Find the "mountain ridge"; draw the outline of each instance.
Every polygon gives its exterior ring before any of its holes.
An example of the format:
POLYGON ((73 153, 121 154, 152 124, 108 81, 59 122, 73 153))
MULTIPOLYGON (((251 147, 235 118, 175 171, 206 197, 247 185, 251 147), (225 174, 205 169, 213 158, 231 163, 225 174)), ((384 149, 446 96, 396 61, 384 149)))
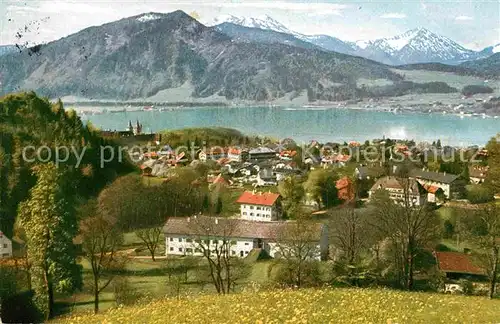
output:
POLYGON ((361 93, 357 83, 359 79, 387 80, 398 83, 403 78, 382 64, 362 58, 313 48, 309 49, 280 44, 239 43, 230 37, 200 23, 182 11, 176 11, 168 14, 148 13, 126 18, 99 26, 89 27, 79 32, 37 48, 35 54, 25 51, 0 57, 0 66, 2 70, 2 93, 24 90, 35 90, 49 97, 77 96, 93 99, 130 100, 150 97, 165 89, 179 88, 188 82, 194 86, 191 95, 194 98, 223 97, 227 100, 241 100, 264 101, 307 93, 309 100, 345 100, 359 97, 361 93))
POLYGON ((291 30, 268 15, 263 19, 238 17, 229 15, 214 20, 213 23, 219 23, 228 22, 239 25, 267 30, 272 30, 292 35, 297 38, 311 43, 327 50, 366 58, 390 65, 400 65, 424 63, 443 63, 456 65, 469 60, 485 58, 496 47, 487 48, 481 51, 474 51, 466 48, 447 37, 436 34, 422 27, 409 30, 404 33, 390 37, 367 41, 348 42, 329 35, 305 35, 291 30))

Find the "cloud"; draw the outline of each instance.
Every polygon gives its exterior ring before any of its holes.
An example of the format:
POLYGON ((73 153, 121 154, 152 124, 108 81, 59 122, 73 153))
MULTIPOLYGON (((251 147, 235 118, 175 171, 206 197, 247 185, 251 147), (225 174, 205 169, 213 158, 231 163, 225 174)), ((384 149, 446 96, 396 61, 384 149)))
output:
POLYGON ((457 16, 455 19, 455 20, 460 21, 469 21, 473 20, 473 17, 467 16, 457 16))
POLYGON ((404 19, 408 16, 406 14, 402 13, 388 13, 381 15, 380 18, 387 19, 404 19))

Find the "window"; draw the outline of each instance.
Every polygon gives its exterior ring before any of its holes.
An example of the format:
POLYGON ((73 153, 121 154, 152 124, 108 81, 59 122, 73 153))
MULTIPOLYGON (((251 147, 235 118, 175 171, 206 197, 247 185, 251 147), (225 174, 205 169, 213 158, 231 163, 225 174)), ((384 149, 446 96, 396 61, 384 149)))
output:
POLYGON ((169 240, 170 242, 174 242, 172 241, 174 240, 171 236, 169 240))
POLYGON ((184 250, 182 248, 178 248, 178 251, 181 252, 184 250))
POLYGON ((174 248, 172 247, 170 247, 170 251, 173 252, 174 250, 174 248))
POLYGON ((249 242, 245 242, 245 245, 248 246, 249 244, 249 242))
POLYGON ((179 238, 178 241, 181 242, 184 240, 181 238, 179 238))
POLYGON ((218 240, 212 240, 213 245, 214 244, 218 244, 218 240))
POLYGON ((247 251, 245 251, 245 254, 249 254, 249 252, 247 251))
POLYGON ((256 210, 261 210, 261 207, 256 207, 256 210))
POLYGON ((243 212, 243 215, 247 215, 247 212, 243 212))
POLYGON ((256 216, 259 217, 262 215, 258 213, 257 214, 256 216))
POLYGON ((253 210, 254 208, 254 206, 250 206, 250 209, 253 210))
POLYGON ((254 216, 254 213, 250 213, 250 216, 254 216))
POLYGON ((232 250, 234 251, 231 251, 231 254, 234 255, 236 254, 236 251, 232 250))
POLYGON ((187 240, 186 238, 186 242, 190 243, 194 240, 188 238, 187 240))
POLYGON ((3 244, 3 248, 7 249, 7 244, 3 244))

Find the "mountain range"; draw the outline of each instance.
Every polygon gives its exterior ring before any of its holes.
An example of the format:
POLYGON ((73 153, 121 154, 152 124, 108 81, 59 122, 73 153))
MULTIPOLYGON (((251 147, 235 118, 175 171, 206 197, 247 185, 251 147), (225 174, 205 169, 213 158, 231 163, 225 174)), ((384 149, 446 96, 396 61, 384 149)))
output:
MULTIPOLYGON (((310 43, 329 51, 333 51, 350 55, 365 57, 385 64, 398 65, 433 62, 452 64, 457 64, 466 61, 484 58, 493 54, 496 50, 500 50, 500 44, 480 51, 475 51, 467 49, 450 39, 432 32, 424 28, 413 29, 397 36, 369 41, 348 42, 328 35, 306 35, 292 31, 268 15, 261 18, 246 18, 224 15, 208 24, 213 25, 221 31, 233 37, 235 27, 228 31, 227 24, 231 24, 261 30, 265 30, 267 34, 272 31, 289 35, 295 39, 287 39, 288 44, 300 40, 310 43)), ((258 35, 258 31, 254 30, 246 36, 239 33, 240 38, 246 37, 246 41, 262 41, 263 36, 258 35)))
MULTIPOLYGON (((88 99, 111 100, 150 100, 162 97, 161 101, 228 100, 265 102, 283 98, 289 100, 304 96, 309 101, 321 100, 333 101, 379 97, 389 97, 415 93, 452 93, 460 90, 440 81, 409 81, 405 79, 406 72, 366 58, 325 50, 322 46, 311 43, 296 35, 227 23, 220 24, 215 27, 207 27, 182 11, 167 13, 147 13, 98 26, 91 27, 56 41, 0 56, 0 95, 21 90, 34 90, 45 96, 53 98, 68 96, 88 99), (180 99, 172 96, 184 90, 180 99)), ((446 67, 441 69, 459 69, 462 74, 476 74, 466 67, 446 67)))
POLYGON ((166 89, 178 88, 187 84, 192 87, 189 96, 193 98, 215 98, 265 101, 290 95, 295 97, 307 91, 309 98, 322 98, 326 100, 344 100, 358 96, 357 80, 362 78, 390 80, 396 82, 403 80, 401 76, 391 71, 387 66, 363 58, 311 48, 303 48, 279 44, 241 43, 214 29, 203 25, 182 11, 166 14, 148 13, 85 29, 75 34, 47 44, 19 52, 7 54, 0 57, 2 93, 31 89, 50 97, 76 96, 85 98, 126 100, 151 97, 166 89))

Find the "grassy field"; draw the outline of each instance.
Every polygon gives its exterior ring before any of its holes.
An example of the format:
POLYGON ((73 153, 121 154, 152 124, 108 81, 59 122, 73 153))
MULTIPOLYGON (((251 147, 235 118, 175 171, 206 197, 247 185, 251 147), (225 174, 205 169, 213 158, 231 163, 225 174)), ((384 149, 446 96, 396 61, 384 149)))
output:
MULTIPOLYGON (((134 291, 144 298, 153 299, 164 298, 168 296, 172 296, 172 283, 169 282, 165 269, 168 262, 175 262, 177 259, 159 259, 154 262, 148 258, 140 258, 130 257, 123 272, 116 276, 116 279, 126 279, 130 286, 130 290, 134 291)), ((56 301, 58 315, 87 313, 93 311, 93 296, 89 286, 92 281, 90 270, 90 265, 87 261, 82 259, 79 263, 83 266, 84 272, 84 282, 87 284, 82 291, 72 296, 59 296, 56 301)), ((250 276, 243 281, 237 286, 237 290, 241 291, 245 287, 251 283, 265 284, 268 280, 268 268, 272 261, 252 261, 247 263, 251 269, 250 276)), ((215 290, 210 282, 201 286, 197 281, 195 273, 192 271, 188 273, 188 281, 182 283, 180 289, 180 295, 186 295, 214 294, 215 290)), ((116 306, 115 297, 113 290, 113 285, 109 285, 101 294, 100 309, 105 310, 116 306)), ((129 233, 127 239, 129 243, 134 242, 136 239, 132 233, 129 233)))
POLYGON ((322 289, 318 290, 304 289, 306 290, 288 291, 280 290, 252 293, 245 293, 222 296, 211 295, 182 299, 166 299, 122 309, 113 309, 98 315, 74 316, 56 320, 60 323, 208 323, 492 323, 500 320, 500 301, 483 298, 420 293, 412 293, 388 290, 348 289, 322 289))

